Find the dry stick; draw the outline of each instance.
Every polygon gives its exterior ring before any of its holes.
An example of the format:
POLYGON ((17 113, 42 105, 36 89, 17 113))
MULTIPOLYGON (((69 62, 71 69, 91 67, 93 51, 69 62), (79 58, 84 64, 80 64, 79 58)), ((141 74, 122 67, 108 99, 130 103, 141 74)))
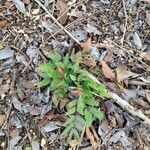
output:
POLYGON ((74 24, 81 20, 85 20, 85 18, 86 16, 79 18, 75 20, 66 26, 60 29, 54 33, 49 37, 48 37, 46 41, 51 38, 53 37, 60 32, 65 29, 67 29, 74 24))
POLYGON ((63 28, 63 29, 75 42, 80 45, 81 44, 72 34, 61 25, 58 21, 47 9, 39 0, 33 0, 37 3, 39 3, 37 4, 44 9, 42 10, 46 10, 45 11, 54 22, 61 28, 63 28))
MULTIPOLYGON (((143 120, 142 123, 143 123, 150 126, 150 119, 142 113, 142 111, 137 109, 132 106, 127 102, 120 97, 116 94, 112 92, 108 92, 108 93, 114 102, 115 102, 124 109, 132 114, 132 115, 137 117, 143 120)), ((88 74, 91 79, 92 79, 99 84, 101 84, 92 74, 88 74)))
MULTIPOLYGON (((127 50, 121 46, 116 43, 112 41, 111 44, 112 44, 120 48, 125 52, 126 52, 138 61, 147 67, 148 67, 148 65, 142 61, 140 60, 135 56, 127 50)), ((110 42, 109 40, 108 42, 110 42)))
POLYGON ((125 17, 125 22, 124 29, 123 36, 121 40, 121 44, 123 45, 123 43, 125 36, 127 28, 127 18, 128 18, 126 10, 125 2, 126 1, 122 0, 124 13, 125 17))

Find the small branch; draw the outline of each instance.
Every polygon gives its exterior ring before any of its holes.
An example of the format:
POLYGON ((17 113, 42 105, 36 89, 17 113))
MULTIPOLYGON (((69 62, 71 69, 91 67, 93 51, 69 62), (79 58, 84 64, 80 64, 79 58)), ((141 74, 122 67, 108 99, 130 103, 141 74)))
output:
POLYGON ((119 105, 124 109, 131 113, 133 115, 143 120, 142 123, 143 123, 150 126, 150 119, 142 113, 142 111, 137 109, 132 106, 127 102, 121 98, 116 94, 112 92, 109 92, 109 94, 113 100, 115 102, 119 105))
POLYGON ((44 11, 45 9, 45 11, 54 22, 62 29, 73 39, 76 43, 80 45, 81 44, 72 34, 61 25, 58 21, 48 10, 39 0, 34 0, 39 6, 43 8, 44 11))
POLYGON ((121 44, 123 45, 124 40, 127 28, 127 18, 128 18, 126 10, 125 2, 126 1, 122 0, 124 13, 125 17, 125 22, 124 29, 123 36, 121 40, 121 44))

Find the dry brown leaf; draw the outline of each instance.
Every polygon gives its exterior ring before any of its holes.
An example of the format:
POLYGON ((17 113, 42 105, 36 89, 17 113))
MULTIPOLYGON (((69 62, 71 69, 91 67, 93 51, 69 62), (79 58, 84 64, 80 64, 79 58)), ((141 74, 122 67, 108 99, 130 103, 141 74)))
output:
POLYGON ((71 147, 75 147, 79 144, 78 140, 74 139, 75 140, 71 140, 69 144, 71 147))
POLYGON ((115 117, 117 122, 119 126, 119 127, 123 127, 124 120, 118 113, 114 112, 113 116, 115 117))
POLYGON ((35 89, 35 85, 29 81, 23 80, 20 84, 23 88, 28 89, 35 89))
POLYGON ((103 75, 107 78, 113 81, 115 80, 115 74, 113 72, 106 63, 105 61, 101 60, 100 63, 101 61, 102 71, 103 75))
POLYGON ((150 15, 147 11, 146 14, 146 21, 150 26, 150 15))
POLYGON ((134 77, 132 76, 136 76, 138 75, 132 72, 127 70, 126 66, 122 64, 119 64, 116 70, 115 69, 116 73, 117 81, 120 82, 127 78, 131 76, 134 77))
POLYGON ((59 66, 57 66, 57 67, 59 74, 63 75, 64 73, 63 68, 59 66))
POLYGON ((136 105, 134 106, 141 109, 150 109, 150 107, 149 103, 141 99, 134 99, 131 101, 132 105, 136 105))
POLYGON ((7 20, 0 20, 0 29, 2 29, 6 27, 7 27, 7 20))
POLYGON ((0 114, 0 126, 2 126, 5 121, 6 117, 6 115, 4 115, 0 114))
POLYGON ((86 129, 86 135, 88 139, 89 139, 91 144, 93 148, 93 150, 96 150, 98 145, 97 142, 96 142, 93 134, 87 126, 86 129))
POLYGON ((91 40, 91 36, 88 40, 83 43, 80 44, 82 45, 80 45, 84 53, 85 52, 89 52, 91 48, 92 41, 91 40))
POLYGON ((116 118, 114 116, 110 116, 109 118, 110 122, 110 126, 112 127, 116 127, 117 125, 116 118))
POLYGON ((95 67, 96 65, 96 61, 92 58, 85 58, 85 62, 87 66, 91 67, 95 67))
POLYGON ((59 10, 58 19, 59 17, 58 22, 59 20, 60 24, 64 25, 66 22, 68 18, 67 12, 65 11, 69 8, 68 7, 64 1, 62 0, 58 0, 56 5, 58 10, 59 10))

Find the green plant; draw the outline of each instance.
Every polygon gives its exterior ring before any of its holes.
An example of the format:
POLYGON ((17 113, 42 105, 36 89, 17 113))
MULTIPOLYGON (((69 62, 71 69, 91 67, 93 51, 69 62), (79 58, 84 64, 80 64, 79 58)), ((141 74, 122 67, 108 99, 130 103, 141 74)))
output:
POLYGON ((68 144, 70 140, 74 138, 79 140, 80 135, 85 125, 86 126, 91 126, 95 118, 102 120, 104 116, 103 112, 99 110, 99 100, 98 98, 97 100, 95 95, 99 95, 102 97, 109 97, 108 95, 104 84, 99 84, 89 77, 89 72, 82 68, 81 62, 79 58, 81 57, 77 57, 74 53, 69 56, 68 54, 64 57, 62 58, 60 54, 55 52, 50 52, 52 53, 48 54, 48 58, 50 59, 48 63, 40 64, 38 68, 40 71, 39 73, 42 78, 42 79, 39 84, 40 87, 47 86, 49 86, 52 93, 59 101, 63 101, 63 98, 67 96, 67 95, 71 95, 73 97, 69 99, 69 100, 65 107, 66 111, 65 115, 67 116, 67 119, 64 125, 65 128, 61 135, 63 138, 63 136, 67 137, 67 142, 68 144))

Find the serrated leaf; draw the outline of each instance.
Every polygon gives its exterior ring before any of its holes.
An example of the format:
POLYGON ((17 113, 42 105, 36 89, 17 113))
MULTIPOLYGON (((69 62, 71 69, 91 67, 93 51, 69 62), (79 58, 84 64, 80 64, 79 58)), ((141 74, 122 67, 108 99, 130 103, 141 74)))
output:
POLYGON ((52 52, 48 53, 47 57, 56 62, 60 61, 61 59, 61 55, 57 52, 52 52))
POLYGON ((83 100, 81 96, 80 96, 77 102, 77 111, 79 114, 84 115, 84 111, 85 105, 84 98, 83 100))
POLYGON ((49 78, 45 78, 39 82, 38 87, 42 87, 48 85, 50 83, 50 79, 49 78))
POLYGON ((63 125, 63 126, 67 127, 70 123, 71 124, 74 119, 74 117, 72 115, 71 117, 67 119, 63 125))
POLYGON ((76 101, 75 100, 70 102, 69 102, 66 107, 68 111, 69 108, 70 110, 70 108, 75 106, 76 105, 76 101))
POLYGON ((67 141, 67 146, 73 137, 74 131, 74 129, 71 129, 71 130, 68 136, 67 141))
POLYGON ((75 128, 80 131, 82 131, 86 123, 85 122, 85 121, 82 116, 77 115, 75 116, 75 120, 76 124, 75 122, 75 128))
POLYGON ((63 131, 60 136, 62 137, 68 135, 68 134, 73 127, 73 124, 69 124, 63 131))
POLYGON ((80 138, 78 131, 75 129, 73 129, 73 133, 75 137, 79 140, 80 138))
POLYGON ((14 3, 17 9, 24 14, 26 14, 26 9, 24 3, 20 0, 13 0, 14 3))
POLYGON ((101 121, 104 117, 104 113, 103 112, 98 110, 95 108, 90 107, 89 110, 91 113, 101 121))
POLYGON ((86 109, 85 109, 84 113, 85 111, 85 115, 86 125, 90 127, 92 124, 93 120, 93 116, 91 112, 86 109))
POLYGON ((70 110, 69 108, 65 114, 68 115, 74 114, 76 110, 76 107, 71 107, 70 110))
POLYGON ((85 121, 82 116, 76 115, 75 117, 76 121, 83 125, 84 126, 85 125, 85 121))
POLYGON ((94 99, 93 97, 89 98, 88 97, 85 99, 85 103, 91 106, 99 106, 99 102, 94 99))

